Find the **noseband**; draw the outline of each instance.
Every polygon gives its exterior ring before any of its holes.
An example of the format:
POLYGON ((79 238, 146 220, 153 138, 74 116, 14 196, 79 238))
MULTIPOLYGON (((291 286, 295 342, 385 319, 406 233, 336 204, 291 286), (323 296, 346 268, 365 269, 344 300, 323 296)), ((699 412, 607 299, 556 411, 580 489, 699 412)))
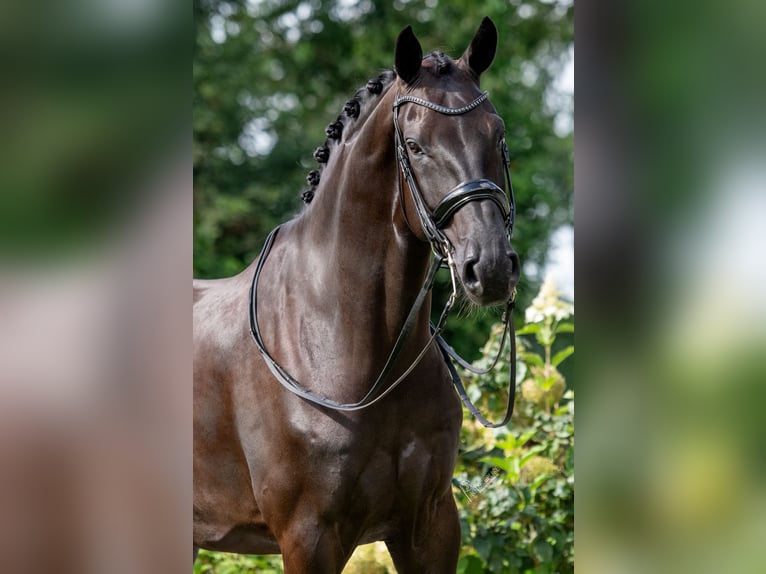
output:
POLYGON ((464 182, 453 188, 430 213, 415 180, 403 141, 398 119, 398 108, 405 103, 413 103, 446 115, 460 115, 470 112, 488 99, 488 92, 484 93, 467 105, 457 108, 449 108, 410 95, 396 96, 393 106, 396 152, 401 171, 410 189, 417 214, 434 255, 424 283, 413 304, 390 354, 379 375, 365 396, 356 403, 340 403, 309 390, 287 372, 267 351, 260 330, 257 317, 257 286, 261 272, 279 229, 275 228, 268 236, 254 274, 250 292, 250 329, 257 346, 266 364, 280 384, 292 393, 320 406, 342 411, 355 411, 368 407, 385 397, 409 375, 424 357, 433 342, 437 342, 447 364, 458 394, 471 413, 486 427, 497 428, 506 425, 512 414, 515 396, 516 354, 512 314, 515 302, 515 290, 508 302, 503 316, 504 330, 498 353, 488 370, 477 369, 458 355, 440 336, 457 296, 457 271, 453 256, 454 248, 442 230, 457 211, 472 201, 491 200, 501 211, 509 241, 512 233, 515 215, 515 205, 510 175, 509 157, 505 139, 502 143, 502 155, 510 199, 504 190, 488 179, 477 179, 464 182), (472 372, 481 375, 494 370, 510 329, 511 335, 510 377, 508 403, 503 421, 494 424, 484 418, 471 401, 450 358, 472 372), (445 261, 450 271, 452 291, 436 325, 431 322, 431 337, 412 363, 397 379, 386 386, 385 383, 417 319, 421 307, 433 285, 437 272, 445 261))

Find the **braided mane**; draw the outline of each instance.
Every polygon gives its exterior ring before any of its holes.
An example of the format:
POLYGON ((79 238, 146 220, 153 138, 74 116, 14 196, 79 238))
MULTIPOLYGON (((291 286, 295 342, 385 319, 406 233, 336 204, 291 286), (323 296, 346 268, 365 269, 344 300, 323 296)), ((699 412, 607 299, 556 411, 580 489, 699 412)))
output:
POLYGON ((332 149, 343 139, 345 129, 346 133, 351 127, 372 110, 382 94, 392 85, 397 75, 393 70, 386 70, 377 77, 369 80, 364 87, 359 89, 352 98, 345 103, 339 116, 325 128, 326 137, 325 143, 314 150, 313 157, 319 164, 318 168, 309 172, 306 179, 308 186, 302 193, 302 198, 305 203, 310 203, 313 199, 323 171, 325 166, 329 160, 332 149))
MULTIPOLYGON (((319 164, 318 168, 309 172, 306 179, 308 186, 302 193, 302 199, 307 204, 313 200, 317 188, 321 180, 321 176, 325 166, 329 160, 333 147, 342 140, 349 130, 369 113, 374 107, 380 97, 393 83, 396 78, 396 73, 392 70, 386 70, 377 77, 369 80, 364 87, 359 89, 351 99, 346 102, 339 116, 325 128, 327 138, 323 144, 314 150, 313 157, 319 164)), ((439 50, 426 55, 426 59, 431 59, 434 63, 433 71, 438 75, 443 76, 449 75, 455 69, 455 62, 448 56, 439 50)))

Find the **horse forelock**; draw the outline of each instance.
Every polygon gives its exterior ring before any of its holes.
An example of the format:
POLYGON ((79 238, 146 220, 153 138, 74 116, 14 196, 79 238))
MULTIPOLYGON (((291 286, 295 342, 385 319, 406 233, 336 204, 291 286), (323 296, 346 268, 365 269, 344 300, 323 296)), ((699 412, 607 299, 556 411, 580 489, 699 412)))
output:
POLYGON ((341 142, 348 139, 363 125, 365 120, 375 108, 387 91, 393 84, 397 74, 392 70, 386 70, 376 77, 369 80, 364 87, 357 90, 352 98, 345 103, 338 117, 327 126, 325 130, 327 138, 323 144, 314 150, 313 156, 320 166, 309 172, 306 179, 308 186, 302 193, 303 201, 308 204, 313 200, 323 172, 331 156, 333 149, 341 142))
POLYGON ((425 58, 430 60, 434 63, 433 69, 438 76, 445 76, 451 74, 456 64, 451 58, 441 51, 434 51, 425 58))

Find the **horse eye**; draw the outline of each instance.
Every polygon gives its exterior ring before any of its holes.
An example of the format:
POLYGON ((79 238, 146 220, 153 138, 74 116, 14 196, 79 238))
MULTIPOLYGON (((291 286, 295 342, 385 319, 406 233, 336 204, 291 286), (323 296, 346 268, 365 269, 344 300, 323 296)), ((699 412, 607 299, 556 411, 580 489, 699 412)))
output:
POLYGON ((422 149, 419 145, 418 143, 413 140, 407 140, 406 144, 408 148, 412 153, 417 154, 421 154, 423 153, 422 149))

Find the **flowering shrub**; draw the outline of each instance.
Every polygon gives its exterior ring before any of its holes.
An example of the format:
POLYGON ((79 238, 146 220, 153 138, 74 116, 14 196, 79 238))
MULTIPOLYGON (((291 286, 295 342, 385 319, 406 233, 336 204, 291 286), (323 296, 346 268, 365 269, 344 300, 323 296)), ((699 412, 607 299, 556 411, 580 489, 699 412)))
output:
MULTIPOLYGON (((463 540, 458 572, 462 574, 521 572, 528 574, 570 573, 574 571, 574 392, 566 389, 566 381, 557 367, 574 352, 574 346, 565 346, 554 353, 557 335, 574 332, 573 324, 565 321, 574 314, 574 305, 562 300, 551 280, 547 280, 525 314, 526 325, 518 331, 517 401, 511 423, 504 429, 486 429, 468 415, 462 427, 461 448, 453 482, 459 508, 463 540)), ((487 376, 467 378, 467 391, 482 411, 494 414, 496 419, 502 415, 509 374, 508 354, 505 349, 496 370, 487 376)), ((495 355, 501 342, 502 328, 498 325, 493 331, 476 366, 485 367, 495 355)))

